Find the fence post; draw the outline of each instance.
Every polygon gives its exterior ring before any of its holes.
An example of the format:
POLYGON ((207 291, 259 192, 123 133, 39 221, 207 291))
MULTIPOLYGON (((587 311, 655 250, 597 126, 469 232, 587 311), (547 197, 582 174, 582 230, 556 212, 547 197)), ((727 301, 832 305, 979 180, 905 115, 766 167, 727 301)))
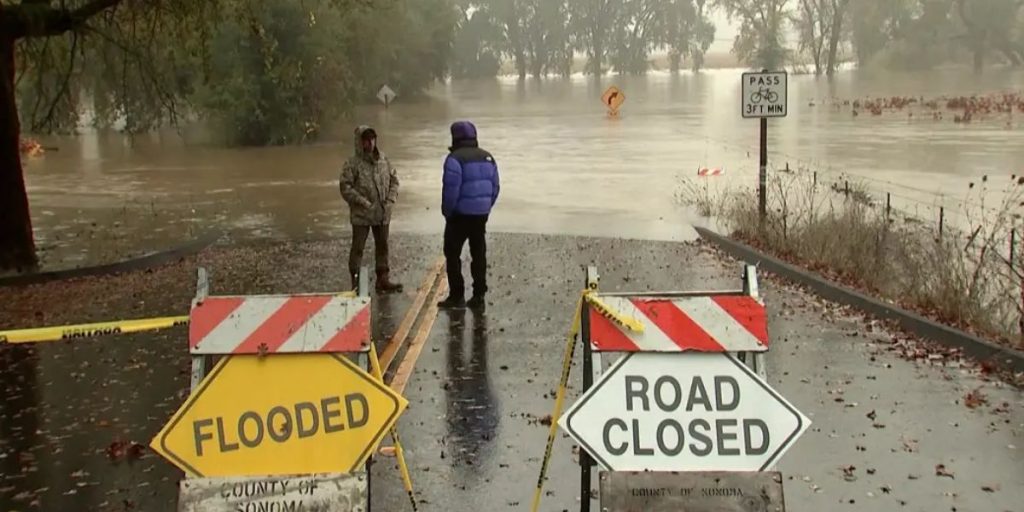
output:
POLYGON ((848 199, 850 192, 849 182, 848 179, 845 183, 844 187, 845 195, 848 199))
POLYGON ((939 235, 940 239, 943 235, 944 231, 944 207, 940 207, 939 216, 939 225, 938 227, 939 231, 939 235))
POLYGON ((814 171, 813 174, 813 186, 817 187, 816 186, 818 181, 817 176, 817 171, 814 171))
POLYGON ((889 220, 891 216, 891 193, 887 192, 886 197, 886 220, 889 220))

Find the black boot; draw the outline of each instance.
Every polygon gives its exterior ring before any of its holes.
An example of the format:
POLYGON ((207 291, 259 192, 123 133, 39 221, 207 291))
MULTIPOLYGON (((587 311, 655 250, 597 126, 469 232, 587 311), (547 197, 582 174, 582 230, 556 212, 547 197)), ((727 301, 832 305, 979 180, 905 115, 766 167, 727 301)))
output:
POLYGON ((471 299, 467 302, 467 306, 474 309, 481 308, 485 307, 486 305, 485 299, 483 294, 474 294, 471 299))
POLYGON ((450 296, 437 304, 438 308, 443 309, 461 309, 466 307, 466 302, 463 297, 455 296, 450 296))
POLYGON ((377 275, 376 288, 378 292, 383 293, 401 292, 404 288, 401 284, 391 282, 389 279, 389 273, 386 271, 378 271, 377 275))
POLYGON ((350 272, 351 286, 352 291, 358 292, 359 286, 359 276, 358 272, 350 272))

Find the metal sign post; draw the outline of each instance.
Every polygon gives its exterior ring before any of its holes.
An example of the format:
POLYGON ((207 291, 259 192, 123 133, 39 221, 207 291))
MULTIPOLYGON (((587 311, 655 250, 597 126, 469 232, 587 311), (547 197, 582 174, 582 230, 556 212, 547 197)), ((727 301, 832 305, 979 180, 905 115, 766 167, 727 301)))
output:
POLYGON ((743 118, 760 118, 760 150, 759 173, 759 211, 762 218, 767 214, 767 176, 768 154, 767 146, 768 134, 768 118, 777 118, 786 117, 788 112, 788 76, 786 72, 769 72, 765 70, 759 73, 744 73, 742 77, 741 112, 743 118))

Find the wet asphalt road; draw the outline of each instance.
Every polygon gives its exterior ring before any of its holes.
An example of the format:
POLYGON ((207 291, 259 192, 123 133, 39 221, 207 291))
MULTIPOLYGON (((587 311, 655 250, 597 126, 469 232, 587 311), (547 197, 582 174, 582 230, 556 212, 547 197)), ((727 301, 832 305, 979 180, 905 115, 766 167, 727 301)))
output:
MULTIPOLYGON (((899 510, 1018 511, 1024 501, 1024 399, 1019 391, 944 359, 913 362, 900 355, 916 345, 892 344, 893 334, 800 292, 765 281, 761 283, 770 316, 769 382, 815 422, 782 461, 788 510, 899 510), (977 388, 988 402, 974 409, 964 406, 964 395, 977 388), (953 477, 935 475, 940 463, 953 477)), ((548 433, 540 418, 551 415, 564 340, 588 263, 600 266, 603 291, 738 288, 740 265, 692 244, 520 235, 490 235, 492 296, 485 312, 440 312, 405 394, 411 406, 398 422, 422 510, 528 510, 548 433)), ((187 395, 187 351, 183 327, 161 333, 23 347, 0 346, 0 469, 0 510, 171 511, 181 473, 146 448, 133 449, 132 443, 146 444, 187 395)), ((332 291, 347 287, 341 266, 345 241, 214 250, 159 270, 129 276, 0 291, 5 308, 0 314, 0 328, 106 320, 117 311, 122 318, 184 313, 193 294, 196 265, 211 269, 212 295, 332 291)), ((440 252, 440 240, 397 234, 393 250, 395 271, 407 292, 374 303, 374 329, 377 340, 389 338, 403 317, 425 272, 440 252)), ((578 509, 579 475, 571 441, 559 433, 540 510, 557 511, 578 509)), ((410 509, 392 459, 380 456, 374 468, 373 510, 397 511, 410 509)), ((579 370, 576 366, 567 405, 578 395, 579 370)))

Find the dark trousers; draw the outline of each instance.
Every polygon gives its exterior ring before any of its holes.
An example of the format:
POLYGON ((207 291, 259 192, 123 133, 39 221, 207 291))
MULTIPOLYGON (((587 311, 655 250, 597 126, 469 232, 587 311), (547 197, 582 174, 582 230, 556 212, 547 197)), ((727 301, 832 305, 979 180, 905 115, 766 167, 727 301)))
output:
POLYGON ((468 239, 471 255, 471 273, 473 280, 473 289, 474 295, 482 296, 487 292, 486 275, 487 268, 486 255, 486 242, 485 238, 488 216, 453 215, 447 219, 444 234, 444 251, 450 297, 465 298, 465 284, 462 274, 462 268, 461 255, 464 244, 468 239))
POLYGON ((352 275, 358 273, 362 264, 364 249, 368 237, 372 229, 375 247, 375 264, 377 273, 385 273, 389 271, 388 260, 388 247, 389 225, 385 224, 373 226, 352 226, 353 230, 352 241, 349 258, 349 271, 352 275))

